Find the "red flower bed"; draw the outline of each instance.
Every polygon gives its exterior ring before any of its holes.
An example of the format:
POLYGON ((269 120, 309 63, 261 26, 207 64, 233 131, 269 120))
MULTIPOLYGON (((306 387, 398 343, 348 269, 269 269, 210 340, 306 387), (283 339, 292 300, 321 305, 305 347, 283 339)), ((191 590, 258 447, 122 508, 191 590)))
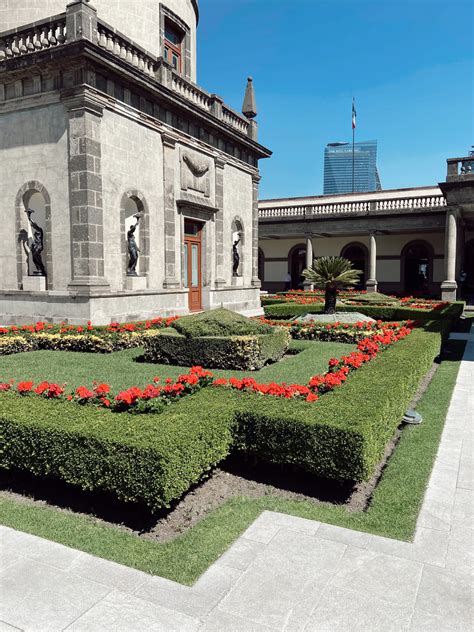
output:
POLYGON ((80 385, 73 393, 65 395, 65 385, 43 382, 36 386, 30 381, 19 382, 15 387, 14 382, 0 383, 0 391, 12 390, 23 396, 33 394, 53 399, 65 398, 70 401, 76 401, 79 405, 92 404, 109 408, 118 412, 155 412, 164 404, 208 386, 224 387, 245 391, 250 391, 266 395, 287 398, 303 398, 309 402, 317 401, 321 395, 341 386, 347 379, 350 372, 357 369, 374 358, 383 350, 409 334, 413 326, 412 321, 406 325, 391 322, 358 342, 357 350, 346 356, 330 359, 327 373, 313 376, 306 385, 279 383, 260 384, 253 377, 237 378, 214 378, 213 373, 198 366, 192 367, 188 374, 180 375, 175 382, 170 378, 166 378, 164 386, 159 385, 159 378, 154 378, 152 383, 141 389, 135 386, 113 395, 108 384, 94 382, 92 389, 80 385))
POLYGON ((19 326, 13 325, 9 327, 0 327, 0 335, 15 334, 23 333, 30 334, 44 332, 65 334, 86 333, 100 334, 105 332, 110 333, 136 332, 167 327, 174 321, 179 318, 178 315, 166 318, 156 318, 143 321, 122 324, 115 322, 107 326, 94 326, 89 320, 85 326, 68 325, 64 322, 59 325, 47 324, 39 320, 35 325, 25 325, 19 326))

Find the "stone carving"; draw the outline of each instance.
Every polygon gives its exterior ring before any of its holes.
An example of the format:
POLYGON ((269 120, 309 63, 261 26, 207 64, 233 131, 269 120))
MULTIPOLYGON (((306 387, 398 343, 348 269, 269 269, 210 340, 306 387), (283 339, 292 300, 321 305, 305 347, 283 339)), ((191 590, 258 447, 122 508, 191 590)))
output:
POLYGON ((26 212, 29 222, 34 232, 32 241, 29 246, 33 262, 36 268, 36 270, 32 273, 35 275, 46 276, 46 271, 42 259, 42 253, 44 249, 44 233, 42 228, 32 220, 31 216, 35 211, 31 209, 27 209, 26 212))
POLYGON ((210 163, 209 159, 196 155, 191 154, 189 151, 182 151, 181 156, 181 189, 185 191, 188 190, 202 194, 206 197, 210 197, 210 163))
POLYGON ((139 253, 140 251, 136 242, 134 234, 139 224, 140 219, 142 215, 141 213, 138 213, 133 216, 136 219, 136 223, 131 226, 127 233, 127 241, 129 257, 129 261, 128 265, 127 274, 129 276, 137 276, 136 268, 138 263, 139 253))
POLYGON ((239 232, 239 236, 238 238, 233 244, 233 276, 238 276, 238 270, 240 263, 240 255, 237 247, 241 240, 241 235, 239 232))

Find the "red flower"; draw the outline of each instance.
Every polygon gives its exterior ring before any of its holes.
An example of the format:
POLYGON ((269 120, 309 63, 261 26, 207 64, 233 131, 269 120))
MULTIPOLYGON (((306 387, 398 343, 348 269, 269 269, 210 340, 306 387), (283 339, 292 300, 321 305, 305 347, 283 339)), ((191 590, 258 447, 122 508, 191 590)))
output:
POLYGON ((90 391, 87 387, 81 386, 76 389, 76 395, 81 399, 85 399, 85 400, 93 398, 95 396, 95 392, 90 391))
POLYGON ((11 386, 11 384, 9 383, 0 383, 0 392, 5 391, 6 391, 10 390, 11 386))
POLYGON ((228 383, 227 379, 223 378, 217 378, 213 381, 213 385, 216 386, 223 386, 228 384, 228 383))
POLYGON ((101 396, 106 395, 110 393, 111 387, 107 384, 103 383, 96 386, 95 391, 98 396, 101 396))
POLYGON ((33 387, 33 382, 31 381, 24 381, 17 384, 17 391, 20 393, 27 393, 31 391, 33 387))
POLYGON ((35 393, 39 395, 41 395, 46 391, 49 389, 49 382, 45 381, 44 381, 37 385, 37 386, 35 389, 35 393))

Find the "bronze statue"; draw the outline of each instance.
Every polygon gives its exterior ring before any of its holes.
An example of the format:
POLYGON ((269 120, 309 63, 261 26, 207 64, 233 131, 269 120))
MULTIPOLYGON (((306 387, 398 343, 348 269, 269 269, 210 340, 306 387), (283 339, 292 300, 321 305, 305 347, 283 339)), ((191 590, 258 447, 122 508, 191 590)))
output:
POLYGON ((233 276, 238 276, 238 270, 240 263, 240 255, 237 247, 241 240, 241 235, 239 232, 239 236, 238 238, 233 244, 233 276))
POLYGON ((129 256, 129 261, 128 266, 127 275, 132 276, 137 276, 136 268, 138 263, 139 253, 140 251, 137 245, 134 234, 139 224, 140 219, 141 215, 138 213, 133 216, 136 220, 135 224, 131 226, 127 233, 128 250, 129 256))
POLYGON ((42 259, 42 253, 44 249, 44 233, 42 228, 32 220, 31 216, 34 210, 28 208, 26 211, 30 225, 34 231, 34 235, 32 241, 29 246, 33 262, 36 268, 33 274, 36 275, 46 276, 46 271, 42 259))

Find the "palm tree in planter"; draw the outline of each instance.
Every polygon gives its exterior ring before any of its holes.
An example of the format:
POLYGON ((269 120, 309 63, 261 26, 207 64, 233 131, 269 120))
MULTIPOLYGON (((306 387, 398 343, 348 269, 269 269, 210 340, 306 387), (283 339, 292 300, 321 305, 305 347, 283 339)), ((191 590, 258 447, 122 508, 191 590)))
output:
POLYGON ((361 272, 362 271, 352 268, 352 264, 349 260, 339 256, 322 257, 315 260, 310 268, 305 269, 302 273, 306 280, 317 287, 325 290, 325 301, 324 314, 333 314, 336 310, 336 300, 338 290, 354 285, 358 283, 361 272))

